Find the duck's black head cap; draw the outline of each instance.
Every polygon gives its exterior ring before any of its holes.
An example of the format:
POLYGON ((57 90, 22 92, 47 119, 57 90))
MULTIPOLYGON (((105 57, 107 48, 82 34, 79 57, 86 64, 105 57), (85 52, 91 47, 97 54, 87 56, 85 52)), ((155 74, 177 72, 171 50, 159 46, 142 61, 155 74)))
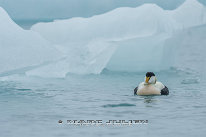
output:
POLYGON ((151 77, 156 75, 152 72, 147 72, 146 75, 146 77, 151 77))

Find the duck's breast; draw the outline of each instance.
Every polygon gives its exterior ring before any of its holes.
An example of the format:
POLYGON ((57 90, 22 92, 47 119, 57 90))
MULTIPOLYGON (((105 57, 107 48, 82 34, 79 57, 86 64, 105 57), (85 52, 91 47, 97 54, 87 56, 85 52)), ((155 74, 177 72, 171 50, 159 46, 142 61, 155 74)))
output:
POLYGON ((140 87, 137 92, 138 95, 161 95, 161 93, 160 89, 157 88, 153 85, 145 85, 141 87, 140 87))

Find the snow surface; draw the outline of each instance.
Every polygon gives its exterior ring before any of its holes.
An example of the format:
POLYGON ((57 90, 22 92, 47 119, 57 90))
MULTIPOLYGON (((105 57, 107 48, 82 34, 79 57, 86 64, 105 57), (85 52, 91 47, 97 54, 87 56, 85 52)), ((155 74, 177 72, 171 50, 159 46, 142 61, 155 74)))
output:
MULTIPOLYGON (((195 26, 206 24, 206 8, 196 0, 188 0, 176 9, 170 11, 161 9, 161 8, 154 4, 146 4, 136 8, 119 8, 107 13, 89 18, 74 18, 66 20, 58 20, 48 23, 39 23, 33 26, 30 31, 23 30, 13 23, 6 13, 1 8, 0 17, 0 27, 3 31, 0 32, 1 52, 2 52, 0 61, 4 67, 0 68, 0 73, 3 72, 26 67, 38 65, 36 67, 25 71, 27 76, 54 77, 65 77, 68 73, 85 74, 91 74, 89 73, 99 74, 105 68, 115 71, 159 71, 173 66, 180 67, 187 57, 188 59, 191 51, 186 49, 188 56, 183 58, 177 52, 180 48, 180 52, 183 51, 180 47, 185 47, 187 41, 182 42, 180 39, 186 38, 191 39, 186 32, 197 28, 195 26), (15 49, 13 51, 8 48, 10 46, 15 49), (32 31, 38 32, 41 36, 40 36, 32 31), (12 55, 12 59, 7 55, 12 55), (184 59, 181 61, 178 59, 180 58, 184 59), (15 40, 19 37, 20 40, 15 40), (44 63, 47 61, 52 61, 50 62, 44 63)), ((206 33, 204 29, 195 34, 196 39, 192 42, 191 50, 195 50, 195 43, 200 43, 204 44, 205 40, 197 39, 206 33)), ((200 50, 203 50, 204 46, 200 46, 200 50)), ((193 67, 192 64, 186 67, 193 67)))

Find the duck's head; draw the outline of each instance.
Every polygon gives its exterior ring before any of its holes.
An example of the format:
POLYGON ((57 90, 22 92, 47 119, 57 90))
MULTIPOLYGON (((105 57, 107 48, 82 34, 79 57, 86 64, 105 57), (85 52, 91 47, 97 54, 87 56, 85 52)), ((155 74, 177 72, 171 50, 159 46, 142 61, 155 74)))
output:
POLYGON ((157 80, 154 73, 152 72, 147 72, 145 78, 145 83, 148 84, 155 84, 157 80))

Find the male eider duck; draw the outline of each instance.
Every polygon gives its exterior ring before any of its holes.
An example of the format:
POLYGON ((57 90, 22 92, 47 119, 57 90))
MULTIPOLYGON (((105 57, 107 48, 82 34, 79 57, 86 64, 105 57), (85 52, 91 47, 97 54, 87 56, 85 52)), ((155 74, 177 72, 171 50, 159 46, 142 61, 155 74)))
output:
POLYGON ((137 95, 168 95, 169 93, 169 91, 167 87, 160 82, 158 82, 156 78, 154 73, 152 72, 148 72, 146 73, 145 82, 140 83, 139 86, 134 89, 134 94, 137 95))

